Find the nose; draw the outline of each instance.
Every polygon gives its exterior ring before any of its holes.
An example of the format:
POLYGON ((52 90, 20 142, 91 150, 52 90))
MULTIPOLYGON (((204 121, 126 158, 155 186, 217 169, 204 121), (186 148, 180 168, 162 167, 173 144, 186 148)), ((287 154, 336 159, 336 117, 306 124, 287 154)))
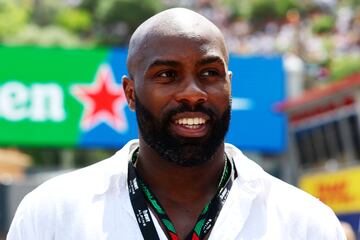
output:
POLYGON ((194 106, 200 103, 206 102, 208 97, 207 93, 202 87, 195 79, 190 79, 192 80, 185 81, 183 85, 179 90, 176 95, 176 101, 181 102, 185 102, 192 106, 194 106))

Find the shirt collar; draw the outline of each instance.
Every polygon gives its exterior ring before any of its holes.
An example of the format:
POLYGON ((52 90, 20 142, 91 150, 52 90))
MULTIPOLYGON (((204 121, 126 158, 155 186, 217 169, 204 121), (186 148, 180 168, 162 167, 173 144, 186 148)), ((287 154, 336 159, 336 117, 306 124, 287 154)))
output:
MULTIPOLYGON (((103 194, 110 189, 114 188, 118 188, 120 192, 127 190, 127 167, 128 161, 130 161, 134 152, 139 146, 139 141, 136 139, 130 141, 120 150, 111 157, 104 161, 97 163, 95 169, 100 167, 100 171, 96 171, 97 176, 93 177, 95 193, 99 194, 103 194)), ((233 159, 237 173, 237 181, 239 181, 252 192, 259 192, 259 186, 258 182, 264 177, 264 172, 261 167, 246 157, 239 149, 232 145, 225 143, 225 151, 228 156, 233 159), (256 186, 256 189, 253 187, 256 186)))
POLYGON ((126 190, 127 192, 127 165, 130 160, 133 153, 139 145, 137 139, 128 142, 122 149, 118 151, 111 157, 105 160, 95 164, 96 173, 93 177, 94 187, 95 193, 99 195, 103 194, 106 192, 115 188, 118 191, 122 192, 126 190))
MULTIPOLYGON (((228 157, 232 158, 237 172, 237 177, 234 182, 229 195, 214 227, 213 232, 210 236, 210 239, 217 239, 220 237, 215 233, 220 231, 229 218, 237 219, 237 228, 231 229, 227 232, 228 237, 234 239, 243 227, 248 217, 254 201, 264 189, 263 180, 265 173, 260 166, 250 160, 237 148, 230 144, 225 144, 225 151, 228 157), (238 206, 242 206, 240 209, 238 206)), ((134 152, 139 146, 138 140, 132 140, 114 155, 107 160, 98 163, 98 167, 93 168, 94 172, 101 175, 93 174, 91 180, 94 184, 96 194, 104 194, 108 191, 116 191, 119 195, 122 206, 133 218, 135 218, 128 195, 127 189, 128 163, 131 159, 134 152)))

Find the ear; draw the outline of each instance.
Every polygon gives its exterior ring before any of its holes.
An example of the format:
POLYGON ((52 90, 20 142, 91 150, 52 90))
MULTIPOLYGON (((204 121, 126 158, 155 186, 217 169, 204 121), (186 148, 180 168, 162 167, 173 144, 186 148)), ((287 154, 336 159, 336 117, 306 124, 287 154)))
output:
POLYGON ((129 108, 133 111, 135 111, 135 91, 134 80, 133 80, 128 77, 124 75, 122 78, 122 82, 123 88, 128 104, 129 108))
POLYGON ((229 84, 230 94, 231 96, 232 88, 232 79, 233 75, 232 71, 228 70, 227 73, 229 81, 229 84))
POLYGON ((228 75, 230 82, 231 82, 233 74, 232 71, 228 70, 228 75))

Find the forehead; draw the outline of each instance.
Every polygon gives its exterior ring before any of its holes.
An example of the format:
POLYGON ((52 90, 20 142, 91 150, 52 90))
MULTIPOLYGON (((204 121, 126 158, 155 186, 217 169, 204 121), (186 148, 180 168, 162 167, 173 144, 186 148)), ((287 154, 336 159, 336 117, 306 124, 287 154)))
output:
POLYGON ((227 53, 224 45, 221 39, 210 36, 195 34, 174 34, 172 35, 160 35, 148 37, 139 51, 137 67, 138 69, 143 71, 156 60, 169 60, 181 62, 192 62, 199 61, 203 58, 212 57, 216 57, 222 60, 225 66, 227 59, 227 53))

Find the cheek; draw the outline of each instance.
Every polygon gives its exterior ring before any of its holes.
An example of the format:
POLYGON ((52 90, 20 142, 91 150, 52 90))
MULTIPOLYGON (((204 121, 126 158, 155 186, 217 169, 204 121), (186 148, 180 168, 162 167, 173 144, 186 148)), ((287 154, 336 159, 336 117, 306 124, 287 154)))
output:
POLYGON ((166 107, 168 105, 172 98, 171 92, 160 87, 156 87, 146 86, 145 85, 135 91, 140 102, 146 107, 156 116, 161 116, 161 114, 166 107))
POLYGON ((209 99, 212 99, 215 103, 217 105, 223 107, 228 107, 230 101, 231 93, 231 87, 229 83, 224 83, 226 84, 223 84, 215 86, 212 87, 207 89, 209 99))

